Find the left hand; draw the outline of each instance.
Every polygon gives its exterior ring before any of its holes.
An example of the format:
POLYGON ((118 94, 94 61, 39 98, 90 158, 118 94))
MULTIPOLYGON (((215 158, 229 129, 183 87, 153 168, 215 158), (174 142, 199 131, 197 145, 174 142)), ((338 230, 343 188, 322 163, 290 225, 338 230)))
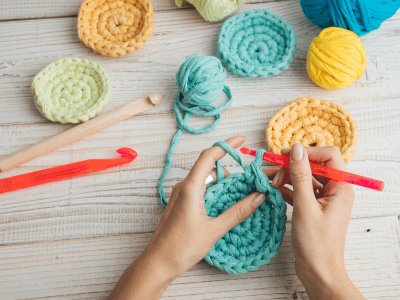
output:
MULTIPOLYGON (((213 169, 215 162, 223 158, 227 154, 222 148, 216 146, 204 150, 186 178, 182 182, 177 184, 173 189, 167 206, 156 230, 145 251, 153 254, 158 253, 157 257, 162 257, 164 262, 173 273, 173 277, 177 277, 204 258, 218 240, 222 238, 228 231, 251 216, 266 199, 265 194, 256 192, 248 196, 232 206, 219 216, 214 218, 207 215, 203 199, 206 189, 205 180, 213 169)), ((236 148, 242 145, 245 140, 244 136, 227 139, 226 141, 231 147, 236 148)))

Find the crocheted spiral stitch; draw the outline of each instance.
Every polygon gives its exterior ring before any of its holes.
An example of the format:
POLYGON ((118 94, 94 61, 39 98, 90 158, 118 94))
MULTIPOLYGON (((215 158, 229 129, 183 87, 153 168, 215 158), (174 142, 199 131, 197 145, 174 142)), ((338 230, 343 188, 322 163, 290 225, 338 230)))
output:
POLYGON ((266 141, 269 150, 277 154, 281 154, 281 149, 291 147, 295 143, 300 143, 306 147, 315 146, 319 147, 330 146, 336 146, 340 149, 343 158, 346 163, 350 162, 353 156, 356 152, 356 145, 358 141, 357 132, 357 126, 351 114, 341 107, 333 103, 310 97, 304 97, 296 100, 278 112, 269 122, 266 132, 267 137, 266 141))
MULTIPOLYGON (((185 0, 188 2, 195 6, 195 7, 201 15, 206 21, 218 21, 228 16, 240 8, 247 0, 185 0)), ((176 5, 180 8, 182 4, 182 0, 175 0, 176 5)))
POLYGON ((172 155, 178 143, 181 136, 184 131, 196 134, 206 133, 214 129, 220 121, 220 113, 230 105, 232 101, 232 97, 229 87, 225 85, 226 71, 223 67, 219 59, 211 56, 190 56, 180 68, 176 76, 176 83, 179 89, 174 105, 174 110, 178 127, 178 130, 171 143, 169 151, 166 158, 166 162, 158 187, 159 192, 162 204, 167 207, 167 202, 162 185, 172 165, 172 155), (191 128, 188 125, 189 120, 193 114, 203 116, 214 117, 215 121, 212 124, 200 129, 191 128), (213 102, 218 98, 222 91, 226 93, 229 99, 223 106, 216 108, 210 105, 213 102), (182 119, 181 110, 185 113, 182 119))
POLYGON ((363 76, 366 65, 366 53, 361 41, 357 35, 351 31, 342 28, 330 27, 322 31, 319 36, 314 38, 309 48, 307 58, 307 70, 310 77, 314 83, 324 88, 334 90, 344 88, 363 76))
POLYGON ((231 206, 252 193, 257 191, 267 194, 267 199, 253 215, 227 233, 223 238, 218 241, 205 258, 207 262, 231 274, 244 273, 258 268, 262 265, 269 263, 271 259, 277 255, 285 233, 286 213, 286 203, 282 200, 282 196, 280 191, 271 187, 268 178, 263 172, 261 168, 263 154, 267 151, 263 150, 257 151, 255 160, 248 166, 244 165, 236 151, 225 142, 219 142, 213 145, 218 145, 230 154, 244 169, 244 173, 236 173, 231 175, 224 179, 224 171, 219 163, 216 162, 218 177, 216 184, 207 189, 204 198, 206 210, 209 216, 214 217, 218 216, 231 206))
POLYGON ((81 5, 78 17, 78 34, 79 38, 86 46, 103 55, 114 57, 121 56, 132 52, 140 48, 147 42, 154 30, 154 15, 152 3, 148 0, 85 0, 81 5))
POLYGON ((218 46, 218 53, 221 59, 231 71, 245 77, 265 77, 279 74, 288 68, 293 60, 296 49, 297 42, 296 33, 292 26, 283 19, 267 10, 263 9, 246 11, 228 19, 223 25, 219 35, 218 46))
POLYGON ((379 28, 382 22, 393 16, 400 7, 400 0, 314 0, 301 0, 300 3, 303 11, 307 18, 314 24, 324 28, 334 26, 354 31, 358 35, 363 35, 379 28))
POLYGON ((101 111, 111 97, 111 86, 109 78, 106 72, 100 64, 96 62, 81 58, 72 58, 71 57, 58 59, 47 66, 35 76, 32 85, 32 91, 34 96, 35 104, 41 114, 50 120, 62 123, 77 123, 84 122, 92 118, 101 111))

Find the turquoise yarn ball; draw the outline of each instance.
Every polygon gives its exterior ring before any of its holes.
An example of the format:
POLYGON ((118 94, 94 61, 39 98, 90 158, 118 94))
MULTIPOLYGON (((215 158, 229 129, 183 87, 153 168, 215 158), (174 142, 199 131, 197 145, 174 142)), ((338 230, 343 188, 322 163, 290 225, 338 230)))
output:
POLYGON ((218 124, 221 117, 220 113, 231 105, 232 101, 232 96, 229 87, 225 85, 226 71, 223 67, 221 62, 218 58, 210 56, 191 56, 184 61, 176 76, 176 83, 178 90, 174 105, 174 110, 178 127, 178 130, 171 143, 171 145, 165 161, 166 163, 158 185, 158 188, 162 204, 167 207, 167 203, 163 188, 163 183, 168 173, 172 166, 172 155, 184 131, 194 134, 199 134, 208 132, 214 129, 218 124), (188 123, 193 114, 200 116, 210 117, 214 117, 214 122, 207 126, 198 129, 190 127, 188 123), (222 91, 228 96, 227 102, 218 108, 211 105, 220 95, 222 91))
POLYGON ((218 53, 221 59, 231 71, 245 77, 266 77, 279 74, 288 68, 293 60, 295 55, 297 42, 296 33, 290 24, 280 17, 265 9, 257 9, 243 12, 225 21, 220 32, 218 42, 218 53))
POLYGON ((253 215, 240 224, 236 226, 217 242, 205 258, 208 263, 231 274, 243 273, 257 269, 261 266, 269 263, 271 259, 277 255, 285 233, 286 213, 286 204, 282 199, 281 192, 270 185, 268 178, 261 169, 262 158, 265 150, 257 150, 256 159, 248 166, 243 164, 237 152, 224 141, 213 144, 225 149, 243 168, 245 173, 236 173, 224 178, 224 171, 219 163, 216 163, 218 174, 217 183, 209 188, 204 196, 205 207, 209 216, 216 217, 222 213, 231 206, 252 193, 257 191, 267 194, 267 199, 253 215))
POLYGON ((315 0, 301 0, 300 4, 305 15, 312 23, 322 28, 333 27, 338 27, 350 30, 354 32, 358 35, 364 35, 380 27, 381 23, 393 16, 400 7, 400 0, 315 0))

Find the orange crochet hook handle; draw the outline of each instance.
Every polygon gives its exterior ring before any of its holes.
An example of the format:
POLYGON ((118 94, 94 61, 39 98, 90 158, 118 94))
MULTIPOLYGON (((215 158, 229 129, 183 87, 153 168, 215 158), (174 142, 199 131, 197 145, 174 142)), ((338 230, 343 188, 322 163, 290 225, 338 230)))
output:
MULTIPOLYGON (((384 182, 374 179, 339 170, 334 168, 317 164, 310 162, 312 174, 319 175, 332 180, 344 182, 368 188, 379 191, 383 191, 384 187, 384 182)), ((290 158, 287 156, 279 155, 271 153, 264 153, 263 160, 279 165, 283 166, 285 168, 289 169, 289 164, 290 158)), ((256 151, 244 147, 240 149, 241 153, 246 154, 253 156, 256 156, 256 151)))
POLYGON ((0 180, 0 193, 4 193, 48 183, 67 179, 85 175, 132 162, 138 156, 137 152, 129 148, 121 148, 116 150, 122 157, 115 159, 92 159, 56 167, 20 175, 7 178, 0 180))

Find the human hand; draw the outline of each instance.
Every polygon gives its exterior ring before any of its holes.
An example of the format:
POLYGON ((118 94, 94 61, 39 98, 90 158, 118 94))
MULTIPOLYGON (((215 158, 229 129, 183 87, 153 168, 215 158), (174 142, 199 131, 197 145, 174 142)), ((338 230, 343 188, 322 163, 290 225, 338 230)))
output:
MULTIPOLYGON (((145 251, 161 256, 175 277, 181 274, 204 258, 218 240, 224 236, 228 231, 252 215, 266 199, 265 194, 256 192, 243 199, 216 218, 209 217, 206 212, 203 199, 206 189, 205 180, 213 169, 215 162, 223 158, 226 153, 222 148, 216 146, 202 152, 199 158, 186 178, 175 186, 172 191, 168 204, 157 228, 145 251)), ((235 149, 244 143, 246 137, 242 136, 228 139, 227 143, 235 149)))
POLYGON ((282 149, 282 155, 290 155, 290 171, 282 167, 272 185, 279 188, 288 183, 292 184, 293 190, 292 242, 295 258, 295 266, 296 274, 305 287, 310 299, 364 299, 351 282, 347 274, 344 261, 345 242, 355 196, 352 186, 347 183, 334 181, 316 175, 317 182, 313 178, 309 163, 309 159, 315 163, 323 164, 343 171, 347 170, 339 149, 335 147, 311 148, 304 149, 302 145, 297 143, 290 149, 282 149), (323 188, 320 188, 315 192, 318 181, 323 184, 323 188))

